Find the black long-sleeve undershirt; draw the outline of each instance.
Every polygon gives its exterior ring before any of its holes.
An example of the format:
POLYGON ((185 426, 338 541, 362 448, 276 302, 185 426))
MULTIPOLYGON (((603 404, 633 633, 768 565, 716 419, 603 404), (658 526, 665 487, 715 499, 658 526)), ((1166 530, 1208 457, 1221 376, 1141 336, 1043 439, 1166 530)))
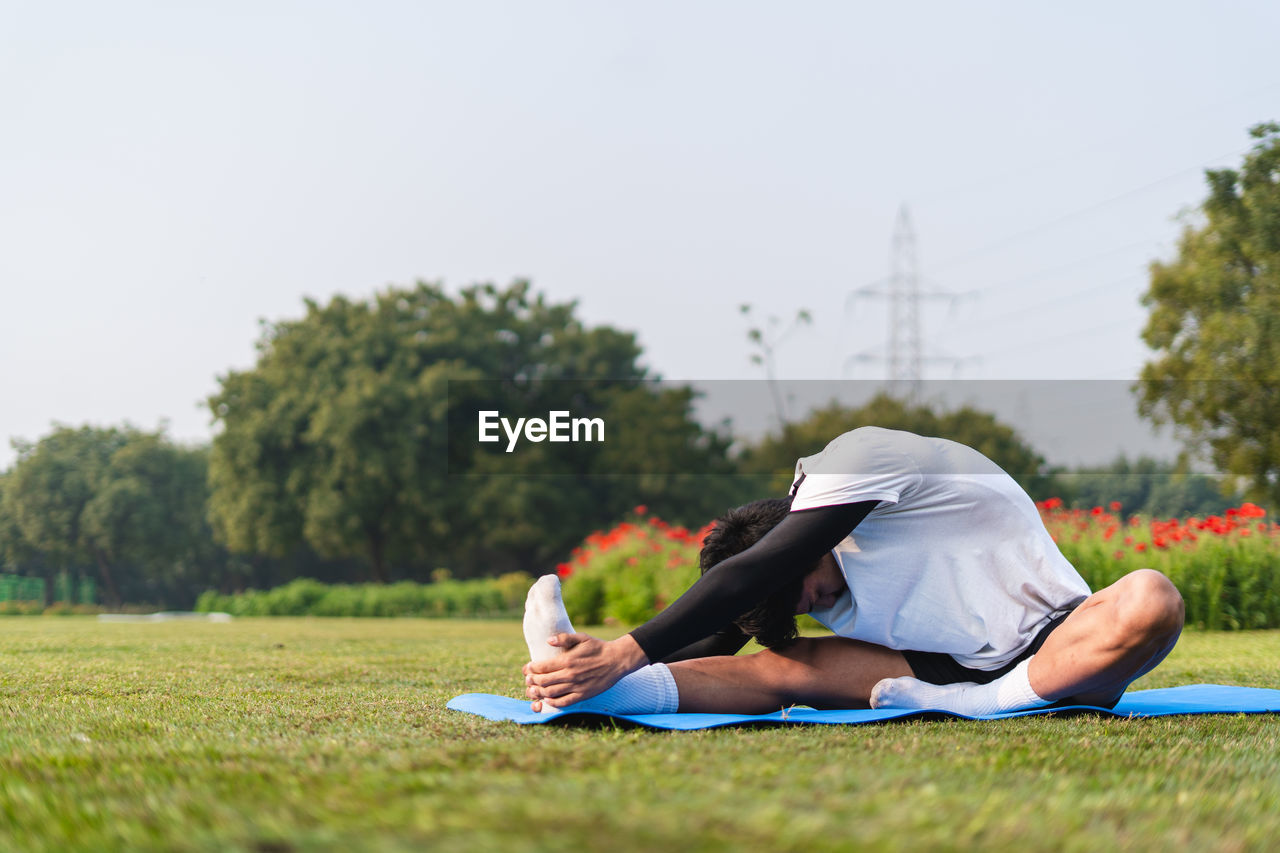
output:
POLYGON ((813 569, 818 560, 846 537, 879 502, 874 500, 791 512, 754 545, 711 568, 678 599, 631 634, 650 661, 670 661, 717 654, 734 654, 749 638, 730 623, 786 585, 801 579, 813 569))
POLYGON ((665 656, 660 662, 665 663, 698 658, 734 655, 741 650, 752 638, 734 624, 731 623, 713 634, 665 656))

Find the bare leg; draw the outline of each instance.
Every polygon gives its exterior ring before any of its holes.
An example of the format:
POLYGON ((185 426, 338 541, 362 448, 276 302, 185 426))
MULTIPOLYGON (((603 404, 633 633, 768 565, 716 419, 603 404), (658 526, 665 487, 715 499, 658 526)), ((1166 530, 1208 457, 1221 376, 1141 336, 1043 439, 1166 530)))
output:
POLYGON ((768 650, 748 655, 694 659, 671 663, 669 667, 678 687, 680 712, 731 713, 755 714, 771 712, 796 703, 821 708, 845 708, 868 707, 872 688, 881 679, 910 675, 911 671, 904 657, 896 651, 846 638, 800 638, 781 651, 768 650))
POLYGON ((1169 652, 1179 637, 1183 621, 1183 604, 1177 589, 1159 572, 1140 569, 1087 599, 1051 634, 1039 651, 1009 672, 988 684, 963 683, 935 686, 912 677, 887 679, 874 687, 871 703, 874 707, 937 709, 977 716, 1043 706, 1066 698, 1071 704, 1112 705, 1133 680, 1156 666, 1169 652))
POLYGON ((1183 602, 1176 588, 1162 573, 1146 569, 1131 573, 1085 600, 1050 636, 1032 659, 1028 674, 1033 690, 1049 702, 1068 697, 1082 704, 1113 701, 1132 681, 1154 668, 1173 649, 1183 626, 1183 602))

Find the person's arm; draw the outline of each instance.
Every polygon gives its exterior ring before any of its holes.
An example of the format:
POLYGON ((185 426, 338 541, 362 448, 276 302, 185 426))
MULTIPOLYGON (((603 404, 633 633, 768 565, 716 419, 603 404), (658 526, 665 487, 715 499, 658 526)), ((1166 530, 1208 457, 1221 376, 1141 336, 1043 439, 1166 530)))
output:
POLYGON ((721 629, 781 588, 806 576, 821 557, 839 544, 876 505, 877 500, 792 511, 753 546, 721 562, 709 570, 670 606, 630 633, 649 661, 662 660, 668 655, 721 629))
POLYGON ((630 672, 653 661, 661 661, 683 649, 708 638, 784 586, 805 576, 822 556, 842 541, 879 502, 874 500, 794 511, 751 547, 708 570, 680 598, 643 625, 623 637, 607 642, 581 634, 559 634, 550 641, 567 652, 543 663, 525 665, 527 682, 558 707, 596 695, 630 672))
POLYGON ((664 657, 661 662, 667 663, 698 658, 735 655, 739 651, 750 641, 751 637, 735 625, 731 624, 705 638, 682 648, 664 657))

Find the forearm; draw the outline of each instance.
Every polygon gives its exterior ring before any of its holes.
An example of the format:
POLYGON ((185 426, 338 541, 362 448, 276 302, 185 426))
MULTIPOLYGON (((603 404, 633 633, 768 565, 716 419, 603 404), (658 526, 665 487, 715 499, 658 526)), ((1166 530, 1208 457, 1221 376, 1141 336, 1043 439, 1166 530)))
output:
POLYGON ((671 663, 679 661, 711 657, 731 656, 736 654, 750 641, 750 637, 735 625, 730 625, 711 635, 684 647, 662 658, 662 663, 671 663))
POLYGON ((657 615, 630 633, 636 643, 651 660, 664 660, 678 650, 700 642, 729 624, 795 576, 803 577, 803 570, 789 572, 751 562, 741 565, 731 565, 726 561, 701 577, 686 593, 657 615))
POLYGON ((685 648, 704 640, 726 626, 779 589, 804 577, 822 555, 837 546, 875 506, 877 501, 857 503, 793 512, 751 547, 711 568, 682 596, 631 634, 638 646, 650 660, 665 660, 685 648))
POLYGON ((609 642, 610 654, 616 662, 620 677, 634 671, 651 662, 644 651, 630 634, 626 634, 609 642))

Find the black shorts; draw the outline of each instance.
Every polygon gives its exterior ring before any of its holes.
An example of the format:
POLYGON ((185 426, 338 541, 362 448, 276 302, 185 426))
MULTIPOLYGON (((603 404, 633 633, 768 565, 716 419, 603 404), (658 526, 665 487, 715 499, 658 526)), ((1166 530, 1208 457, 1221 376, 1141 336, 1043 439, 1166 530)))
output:
MULTIPOLYGON (((1076 608, 1057 612, 1047 625, 1041 629, 1028 647, 1010 662, 1001 667, 991 670, 980 670, 964 667, 946 653, 903 651, 902 653, 916 678, 925 682, 939 685, 970 682, 985 684, 998 679, 1012 670, 1020 663, 1035 654, 1043 645, 1049 636, 1076 608)), ((1053 706, 1077 704, 1069 698, 1054 702, 1053 706)), ((1119 699, 1118 695, 1109 707, 1113 707, 1119 699)))

